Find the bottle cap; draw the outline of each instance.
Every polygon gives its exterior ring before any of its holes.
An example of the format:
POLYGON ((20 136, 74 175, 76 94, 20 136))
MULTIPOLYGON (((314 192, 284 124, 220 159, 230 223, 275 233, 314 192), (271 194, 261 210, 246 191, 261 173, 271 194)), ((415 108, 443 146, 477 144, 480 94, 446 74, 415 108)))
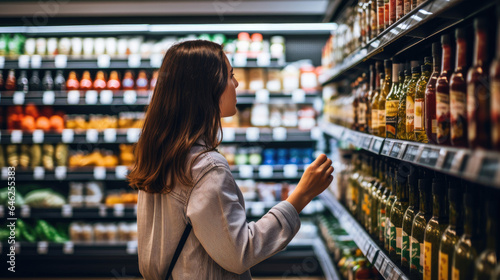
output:
POLYGON ((238 34, 238 40, 243 41, 248 41, 250 40, 250 36, 249 34, 245 32, 242 32, 238 34))
POLYGON ((411 73, 420 73, 420 67, 416 66, 418 67, 412 67, 411 73))
POLYGON ((425 57, 424 60, 424 64, 432 65, 433 61, 432 62, 432 57, 428 56, 429 57, 425 57))
POLYGON ((474 27, 476 30, 479 29, 485 29, 487 26, 487 18, 482 17, 478 17, 474 19, 474 27))
POLYGON ((457 28, 455 31, 455 35, 456 39, 464 39, 465 37, 465 33, 466 33, 464 28, 457 28))
POLYGON ((405 70, 404 71, 404 75, 406 76, 410 75, 410 71, 407 69, 405 70))
POLYGON ((429 65, 425 65, 425 64, 421 66, 421 72, 431 71, 431 66, 429 65))
POLYGON ((441 36, 441 44, 444 45, 450 45, 451 43, 451 36, 449 34, 445 34, 441 36))
POLYGON ((441 44, 438 42, 434 42, 432 45, 432 51, 433 57, 439 57, 441 53, 441 44))
POLYGON ((262 34, 258 33, 254 33, 253 35, 252 33, 251 39, 252 41, 256 41, 259 42, 263 40, 263 38, 262 34))
POLYGON ((391 68, 392 64, 392 61, 390 59, 386 59, 385 61, 384 59, 384 64, 385 68, 391 68))

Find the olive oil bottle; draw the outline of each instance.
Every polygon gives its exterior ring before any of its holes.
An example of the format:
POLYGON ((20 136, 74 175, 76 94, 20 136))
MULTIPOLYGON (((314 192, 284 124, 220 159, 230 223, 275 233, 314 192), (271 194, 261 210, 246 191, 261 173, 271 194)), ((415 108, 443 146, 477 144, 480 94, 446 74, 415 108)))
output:
POLYGON ((401 173, 410 173, 406 170, 400 167, 400 175, 396 178, 397 182, 396 185, 397 193, 395 201, 391 209, 390 219, 391 223, 391 237, 390 244, 389 257, 397 264, 401 263, 402 240, 403 235, 402 233, 403 217, 409 205, 409 189, 406 183, 408 177, 401 173))
POLYGON ((406 70, 405 71, 405 78, 400 93, 399 98, 398 111, 397 132, 396 139, 406 140, 406 105, 408 88, 411 78, 410 71, 406 70))
POLYGON ((410 256, 411 250, 410 242, 412 226, 412 223, 419 209, 419 201, 417 185, 418 185, 418 169, 413 168, 408 178, 407 183, 409 191, 409 205, 403 217, 402 232, 402 244, 401 261, 401 265, 402 269, 405 274, 409 274, 410 270, 410 256))
POLYGON ((381 85, 383 84, 384 78, 383 68, 381 62, 377 60, 376 65, 376 70, 375 83, 376 81, 375 87, 375 91, 374 91, 371 103, 372 130, 371 133, 372 135, 379 136, 379 113, 378 102, 381 91, 381 85))
POLYGON ((420 67, 416 66, 417 67, 412 67, 412 75, 408 85, 407 91, 405 96, 406 100, 405 104, 406 106, 406 110, 405 117, 406 115, 405 125, 406 135, 404 139, 412 141, 415 141, 414 125, 415 107, 415 95, 417 83, 420 77, 420 67))
POLYGON ((386 137, 386 99, 391 89, 392 85, 393 78, 391 72, 393 66, 391 60, 384 60, 385 71, 384 80, 379 97, 378 105, 379 119, 378 121, 379 125, 379 131, 378 136, 382 137, 386 137))
POLYGON ((486 225, 486 230, 487 246, 485 250, 480 254, 476 261, 475 265, 475 269, 474 280, 490 280, 492 276, 496 266, 498 265, 500 256, 500 242, 497 241, 498 236, 500 233, 498 226, 498 221, 500 209, 498 201, 500 199, 496 190, 493 194, 489 195, 490 198, 487 203, 487 213, 488 219, 486 225))
POLYGON ((393 63, 392 68, 393 68, 392 75, 392 86, 390 91, 386 98, 385 106, 386 122, 386 132, 385 136, 388 138, 396 138, 397 121, 398 113, 398 104, 399 106, 398 92, 400 88, 400 78, 399 71, 400 65, 397 60, 393 59, 393 63))
POLYGON ((380 196, 378 207, 378 221, 377 226, 379 231, 378 240, 381 247, 384 247, 385 237, 385 221, 386 215, 385 210, 388 197, 391 191, 391 186, 389 183, 389 176, 390 172, 389 170, 389 166, 385 158, 383 165, 384 174, 388 174, 385 178, 382 183, 383 187, 383 190, 380 196))
POLYGON ((385 190, 385 183, 383 179, 383 174, 382 169, 384 165, 382 160, 378 160, 376 163, 377 185, 377 187, 373 189, 372 196, 372 200, 371 223, 371 230, 372 238, 377 242, 379 238, 379 213, 380 203, 382 195, 385 190))
POLYGON ((385 231, 384 243, 384 247, 387 252, 391 251, 390 250, 390 233, 391 235, 390 228, 391 228, 390 213, 393 205, 396 198, 396 182, 397 170, 396 172, 394 167, 393 168, 389 170, 393 172, 389 175, 391 178, 390 182, 391 186, 391 190, 387 197, 387 199, 384 206, 385 206, 385 226, 384 233, 385 231))
POLYGON ((410 246, 411 250, 410 259, 410 280, 423 280, 424 253, 424 239, 426 226, 432 216, 432 201, 431 192, 432 180, 424 175, 423 179, 419 179, 419 211, 413 220, 410 246))
POLYGON ((424 65, 421 66, 421 70, 422 74, 420 78, 417 83, 415 97, 415 104, 414 126, 415 138, 417 142, 424 143, 428 143, 427 135, 425 128, 425 92, 428 82, 430 78, 432 66, 432 57, 424 57, 424 65))
POLYGON ((358 200, 359 194, 358 183, 358 179, 361 175, 360 174, 360 160, 358 155, 354 155, 353 158, 354 167, 353 174, 349 177, 348 181, 347 196, 347 205, 349 209, 349 211, 354 215, 352 216, 356 216, 357 211, 359 203, 358 200))

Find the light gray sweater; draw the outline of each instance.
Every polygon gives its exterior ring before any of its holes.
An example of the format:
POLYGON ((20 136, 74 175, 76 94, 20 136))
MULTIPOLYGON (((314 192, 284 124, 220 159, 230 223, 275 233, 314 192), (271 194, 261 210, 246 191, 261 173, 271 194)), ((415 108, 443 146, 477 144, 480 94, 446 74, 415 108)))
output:
MULTIPOLYGON (((251 279, 250 268, 285 248, 299 230, 300 224, 298 213, 290 203, 285 201, 279 203, 257 222, 247 222, 243 196, 232 175, 227 162, 223 156, 216 152, 209 152, 198 158, 192 169, 194 184, 193 188, 177 184, 169 194, 156 194, 139 191, 137 216, 138 230, 138 248, 139 268, 142 275, 146 280, 161 280, 165 279, 171 259, 187 223, 191 223, 193 228, 174 268, 171 279, 251 279)), ((194 146, 189 156, 188 162, 202 150, 202 146, 194 146)))

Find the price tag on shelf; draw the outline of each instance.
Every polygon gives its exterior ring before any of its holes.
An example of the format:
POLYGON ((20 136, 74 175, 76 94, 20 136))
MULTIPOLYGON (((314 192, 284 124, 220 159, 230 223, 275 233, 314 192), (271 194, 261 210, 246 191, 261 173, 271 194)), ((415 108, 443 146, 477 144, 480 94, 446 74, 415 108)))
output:
POLYGON ((11 133, 11 142, 14 143, 21 143, 22 141, 23 136, 23 132, 20 130, 13 130, 11 133))
POLYGON ((103 132, 104 137, 104 141, 108 143, 111 143, 116 142, 116 129, 105 129, 103 132))
POLYGON ((239 174, 241 178, 252 178, 253 176, 253 167, 250 165, 243 165, 239 166, 239 174))
POLYGON ((286 128, 282 127, 275 127, 277 128, 273 128, 272 136, 274 141, 285 141, 287 138, 287 132, 286 128))
POLYGON ((62 134, 62 142, 65 143, 72 143, 74 140, 74 131, 71 129, 63 129, 62 134))
POLYGON ((298 169, 297 165, 293 164, 288 164, 283 166, 283 174, 285 178, 294 178, 298 176, 298 169))
POLYGON ((95 129, 88 129, 86 132, 86 141, 90 143, 94 143, 98 142, 98 136, 99 134, 97 130, 95 129))
POLYGON ((450 150, 446 151, 446 155, 444 157, 444 161, 442 165, 442 169, 448 171, 449 169, 450 171, 452 167, 455 159, 455 157, 457 153, 454 151, 448 151, 450 150))
POLYGON ((39 167, 34 167, 33 178, 36 180, 43 180, 45 175, 45 168, 43 167, 37 166, 39 167))
POLYGON ((44 139, 44 131, 39 129, 35 130, 34 129, 32 136, 33 139, 32 139, 34 143, 43 143, 44 139))
POLYGON ((243 53, 237 53, 233 55, 233 64, 231 64, 235 67, 246 67, 247 63, 247 55, 243 53))
POLYGON ((452 172, 458 173, 460 172, 460 168, 465 157, 467 153, 463 150, 458 150, 454 158, 451 169, 452 172))
POLYGON ((1 176, 3 180, 7 180, 8 176, 9 177, 8 173, 9 175, 9 168, 7 167, 2 167, 1 171, 1 173, 2 171, 1 176))
POLYGON ((98 92, 95 90, 87 90, 85 94, 85 100, 86 104, 90 105, 94 105, 97 104, 98 98, 98 92))
POLYGON ((128 66, 131 68, 137 68, 141 66, 141 58, 140 54, 130 54, 128 57, 128 66))
POLYGON ((262 202, 253 202, 251 205, 251 215, 255 217, 260 217, 264 215, 265 213, 265 204, 262 202))
POLYGON ((44 91, 42 98, 42 103, 45 105, 53 105, 55 102, 55 92, 53 91, 44 91))
POLYGON ((128 241, 127 244, 127 248, 126 250, 127 254, 134 255, 138 254, 137 253, 137 241, 128 241))
POLYGON ((0 69, 4 68, 5 66, 5 57, 4 56, 0 56, 0 69))
POLYGON ((257 65, 260 67, 266 67, 270 66, 271 62, 271 57, 270 53, 260 53, 257 57, 257 65))
POLYGON ((37 242, 37 253, 40 255, 44 255, 48 253, 48 242, 44 241, 41 241, 37 242))
POLYGON ((137 216, 137 208, 138 208, 136 203, 135 205, 134 203, 134 216, 137 216))
POLYGON ((295 103, 304 103, 306 99, 306 94, 304 90, 302 89, 294 89, 292 93, 292 101, 295 103))
POLYGON ((64 180, 66 177, 67 171, 67 167, 65 166, 58 166, 56 167, 55 168, 55 178, 59 180, 64 180))
POLYGON ((419 148, 417 145, 409 144, 406 150, 404 155, 403 160, 408 161, 414 161, 417 155, 419 148))
POLYGON ((386 139, 384 144, 382 150, 381 154, 387 156, 389 156, 390 151, 392 147, 393 142, 389 140, 386 139))
POLYGON ((226 142, 231 142, 235 141, 235 129, 233 128, 223 128, 223 141, 226 142))
POLYGON ((101 205, 103 204, 99 205, 99 212, 98 212, 100 217, 106 217, 107 215, 107 209, 106 205, 101 205))
POLYGON ((22 69, 31 68, 29 67, 30 61, 30 56, 28 55, 20 55, 18 58, 18 67, 22 69))
POLYGON ((74 246, 73 242, 69 241, 68 241, 64 243, 63 248, 63 254, 74 254, 74 246))
POLYGON ((123 204, 115 204, 113 207, 113 212, 115 217, 123 217, 124 215, 124 210, 125 208, 123 204))
POLYGON ((269 165, 263 165, 259 166, 259 177, 264 178, 269 178, 273 177, 273 166, 269 165))
POLYGON ((380 270, 379 271, 384 277, 384 278, 386 277, 384 273, 387 269, 387 265, 388 265, 387 261, 383 260, 385 261, 383 262, 380 270))
POLYGON ((375 247, 370 246, 370 249, 367 256, 368 260, 372 263, 376 256, 377 250, 376 251, 375 247))
POLYGON ((392 272, 392 274, 390 278, 390 280, 399 280, 400 278, 400 273, 395 267, 392 272))
POLYGON ((15 250, 15 252, 16 254, 20 254, 21 250, 21 243, 17 242, 14 244, 15 250))
POLYGON ((105 167, 94 167, 93 175, 95 180, 104 180, 106 177, 106 171, 105 167))
POLYGON ((128 173, 128 171, 127 166, 116 166, 115 171, 115 175, 117 179, 125 179, 128 173))
POLYGON ((13 103, 17 105, 23 105, 25 101, 25 93, 22 91, 15 91, 13 95, 13 103))
POLYGON ((155 53, 150 56, 150 63, 151 67, 156 68, 162 67, 161 66, 163 59, 163 55, 161 54, 155 53))
MULTIPOLYGON (((0 206, 0 218, 3 218, 5 215, 4 211, 4 207, 2 206, 0 206)), ((1 249, 0 252, 1 254, 1 249)))
POLYGON ((260 132, 259 128, 255 127, 248 127, 246 131, 246 137, 247 141, 258 141, 260 137, 260 132))
POLYGON ((61 213, 62 217, 68 218, 73 216, 72 207, 72 206, 68 204, 64 204, 66 205, 63 205, 61 209, 61 213))
POLYGON ((311 130, 311 139, 316 140, 320 140, 322 138, 323 134, 323 132, 320 127, 313 127, 311 130))
POLYGON ((21 208, 20 216, 23 218, 29 218, 30 216, 31 211, 30 206, 26 205, 22 205, 21 208))
POLYGON ((71 105, 75 105, 79 103, 80 99, 80 92, 77 90, 72 90, 68 92, 67 97, 67 103, 71 105))
POLYGON ((393 145, 392 149, 390 153, 390 156, 396 158, 397 158, 400 152, 402 144, 401 142, 395 142, 393 145))
POLYGON ((42 57, 39 55, 32 55, 31 58, 31 68, 41 68, 42 61, 42 57))
POLYGON ((256 99, 255 99, 257 103, 269 103, 270 94, 268 90, 266 89, 259 89, 261 90, 257 90, 255 96, 256 94, 256 99))
POLYGON ((67 56, 65 55, 59 54, 61 55, 56 55, 55 58, 54 63, 56 68, 66 68, 67 66, 67 56))
POLYGON ((109 68, 110 66, 110 56, 105 54, 104 54, 97 56, 97 66, 100 68, 109 68))
POLYGON ((372 146, 371 150, 376 153, 378 154, 379 153, 383 143, 383 140, 379 139, 375 139, 372 145, 372 146))
POLYGON ((127 141, 130 143, 134 143, 138 141, 141 131, 141 129, 139 128, 129 128, 127 131, 127 141))
POLYGON ((137 99, 137 94, 135 90, 125 90, 123 94, 123 102, 126 104, 132 104, 136 103, 137 99))
POLYGON ((392 273, 394 269, 394 266, 392 264, 388 263, 387 262, 387 266, 384 272, 384 274, 383 274, 386 279, 390 279, 389 278, 392 273))
POLYGON ((113 101, 113 92, 110 90, 102 90, 100 93, 100 103, 103 104, 111 104, 113 101))

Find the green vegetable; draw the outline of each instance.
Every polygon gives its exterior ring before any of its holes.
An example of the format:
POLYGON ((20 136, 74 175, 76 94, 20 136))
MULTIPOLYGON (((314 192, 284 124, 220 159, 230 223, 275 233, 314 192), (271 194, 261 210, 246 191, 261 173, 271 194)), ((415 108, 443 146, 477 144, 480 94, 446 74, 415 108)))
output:
MULTIPOLYGON (((0 205, 8 205, 9 199, 8 188, 5 188, 0 190, 0 205)), ((23 205, 25 202, 23 196, 18 192, 16 192, 15 199, 15 205, 18 206, 23 205)))
POLYGON ((25 198, 25 204, 26 204, 32 207, 48 208, 49 207, 60 207, 66 203, 65 198, 61 195, 52 191, 51 189, 38 189, 40 190, 35 190, 28 193, 25 198))

